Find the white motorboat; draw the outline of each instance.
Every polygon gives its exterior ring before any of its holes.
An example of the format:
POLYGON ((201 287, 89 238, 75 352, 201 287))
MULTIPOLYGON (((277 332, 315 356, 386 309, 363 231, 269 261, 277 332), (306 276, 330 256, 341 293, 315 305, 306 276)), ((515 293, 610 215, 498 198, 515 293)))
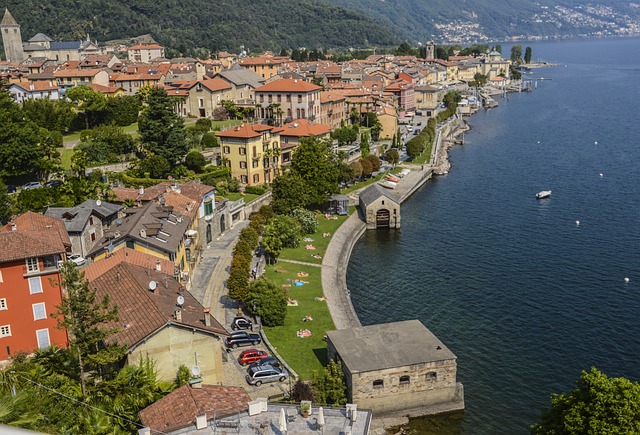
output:
POLYGON ((397 183, 387 180, 383 180, 378 183, 381 185, 381 186, 389 189, 394 189, 397 187, 397 183))
POLYGON ((541 191, 536 194, 536 198, 539 199, 547 198, 547 197, 551 196, 552 191, 548 190, 549 191, 541 191))

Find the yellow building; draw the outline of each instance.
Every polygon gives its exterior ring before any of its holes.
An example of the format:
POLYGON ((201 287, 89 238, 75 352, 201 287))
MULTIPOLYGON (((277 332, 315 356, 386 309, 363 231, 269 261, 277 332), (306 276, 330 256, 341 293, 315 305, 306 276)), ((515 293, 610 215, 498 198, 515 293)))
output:
POLYGON ((218 133, 223 159, 226 165, 231 168, 231 175, 245 185, 258 185, 272 182, 280 170, 280 135, 275 127, 262 124, 244 124, 218 133))
POLYGON ((285 57, 276 57, 268 55, 264 56, 256 57, 248 57, 243 59, 238 63, 241 67, 252 71, 262 78, 264 79, 268 79, 278 74, 280 66, 290 60, 285 57))

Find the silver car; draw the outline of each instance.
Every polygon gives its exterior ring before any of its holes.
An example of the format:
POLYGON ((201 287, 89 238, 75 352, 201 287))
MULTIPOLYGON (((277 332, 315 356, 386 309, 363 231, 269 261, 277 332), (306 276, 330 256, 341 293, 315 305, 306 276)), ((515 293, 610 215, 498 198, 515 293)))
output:
POLYGON ((248 373, 245 378, 250 385, 260 386, 262 383, 266 383, 278 381, 282 382, 288 379, 289 375, 284 369, 275 367, 268 365, 254 367, 254 365, 248 369, 248 373))

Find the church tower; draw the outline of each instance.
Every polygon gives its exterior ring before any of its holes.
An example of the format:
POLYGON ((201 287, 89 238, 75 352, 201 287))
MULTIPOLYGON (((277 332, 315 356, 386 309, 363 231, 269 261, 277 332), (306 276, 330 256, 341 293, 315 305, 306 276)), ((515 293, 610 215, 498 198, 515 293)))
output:
POLYGON ((435 46, 433 42, 428 42, 426 48, 426 58, 429 59, 435 59, 435 46))
POLYGON ((20 27, 8 10, 6 9, 0 25, 0 32, 2 36, 6 60, 10 62, 22 62, 24 59, 24 54, 21 36, 20 27))

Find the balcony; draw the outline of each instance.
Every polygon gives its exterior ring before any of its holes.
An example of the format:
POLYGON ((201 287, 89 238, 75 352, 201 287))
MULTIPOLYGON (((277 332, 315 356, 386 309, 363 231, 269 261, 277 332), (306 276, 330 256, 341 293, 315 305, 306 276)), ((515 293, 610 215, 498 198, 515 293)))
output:
POLYGON ((252 155, 252 159, 256 160, 262 158, 262 153, 258 152, 259 153, 255 153, 252 155))

